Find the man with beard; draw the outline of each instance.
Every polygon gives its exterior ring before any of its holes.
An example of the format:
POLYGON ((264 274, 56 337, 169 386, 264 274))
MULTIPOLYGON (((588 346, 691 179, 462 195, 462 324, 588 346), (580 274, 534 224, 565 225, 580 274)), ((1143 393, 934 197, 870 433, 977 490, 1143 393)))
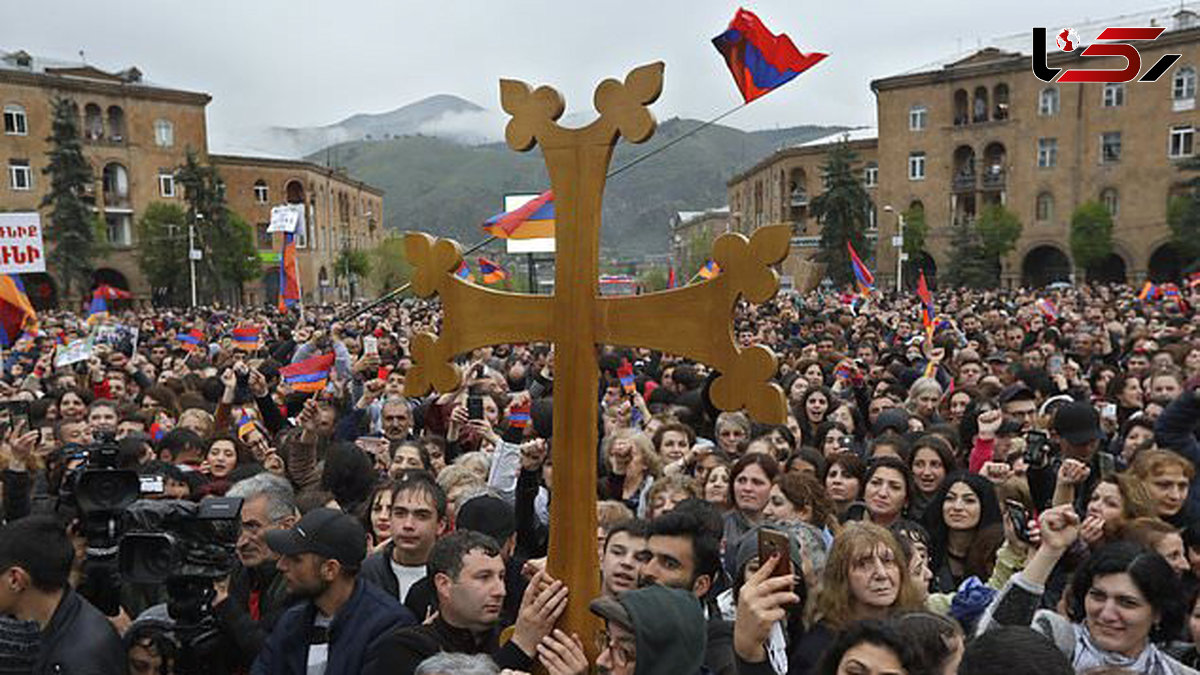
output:
POLYGON ((357 573, 366 554, 366 533, 356 519, 335 509, 318 508, 308 512, 293 529, 269 531, 265 537, 268 546, 280 556, 277 566, 286 581, 289 592, 305 600, 287 610, 277 623, 252 669, 253 675, 357 675, 370 666, 376 652, 377 639, 395 627, 415 624, 412 614, 395 599, 373 585, 357 579, 357 573))

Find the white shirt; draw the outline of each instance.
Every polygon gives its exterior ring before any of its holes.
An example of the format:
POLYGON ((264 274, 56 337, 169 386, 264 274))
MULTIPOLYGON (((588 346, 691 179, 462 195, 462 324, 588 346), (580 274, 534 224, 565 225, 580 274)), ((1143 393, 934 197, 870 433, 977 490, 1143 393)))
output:
POLYGON ((426 577, 426 568, 424 565, 416 566, 403 565, 398 563, 393 559, 389 559, 392 571, 398 582, 398 594, 400 602, 404 602, 413 584, 426 577))
MULTIPOLYGON (((324 675, 328 661, 329 653, 329 647, 328 642, 320 644, 310 644, 308 647, 306 671, 307 675, 324 675)), ((332 622, 332 618, 324 615, 318 612, 314 621, 315 626, 328 629, 332 622)))

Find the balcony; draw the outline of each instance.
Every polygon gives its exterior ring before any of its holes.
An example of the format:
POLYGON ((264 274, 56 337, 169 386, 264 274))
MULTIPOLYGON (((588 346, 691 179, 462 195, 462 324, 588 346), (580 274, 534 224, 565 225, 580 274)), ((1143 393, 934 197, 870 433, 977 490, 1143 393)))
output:
POLYGON ((1005 170, 999 167, 993 167, 983 174, 982 185, 983 189, 1004 189, 1006 181, 1006 174, 1005 170))
POLYGON ((797 190, 791 193, 790 200, 790 206, 794 208, 803 207, 807 206, 809 202, 807 193, 805 191, 797 190))
POLYGON ((104 204, 106 210, 116 209, 127 210, 131 208, 131 202, 128 193, 122 194, 107 191, 103 192, 104 204))
POLYGON ((974 191, 976 184, 976 175, 974 171, 961 171, 956 174, 952 180, 952 189, 955 191, 974 191))
POLYGON ((821 236, 793 236, 791 240, 791 246, 794 248, 819 248, 821 243, 821 236))

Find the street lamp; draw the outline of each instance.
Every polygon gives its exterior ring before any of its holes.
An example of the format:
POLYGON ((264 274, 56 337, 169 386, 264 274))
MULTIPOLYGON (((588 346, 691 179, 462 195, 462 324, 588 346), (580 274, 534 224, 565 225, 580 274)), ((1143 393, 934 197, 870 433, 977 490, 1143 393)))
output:
POLYGON ((884 205, 884 212, 893 213, 897 216, 897 235, 892 239, 893 246, 897 249, 896 278, 896 291, 898 295, 902 290, 902 267, 903 263, 907 258, 907 254, 903 251, 904 241, 904 231, 905 221, 903 213, 895 210, 891 205, 884 205))

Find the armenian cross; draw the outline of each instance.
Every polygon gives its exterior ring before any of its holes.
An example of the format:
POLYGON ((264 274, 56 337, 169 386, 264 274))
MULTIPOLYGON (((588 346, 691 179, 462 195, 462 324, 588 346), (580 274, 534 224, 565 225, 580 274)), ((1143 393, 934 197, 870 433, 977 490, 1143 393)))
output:
POLYGON ((778 276, 770 266, 786 257, 791 235, 788 226, 761 227, 750 238, 731 232, 715 240, 713 257, 722 271, 715 278, 691 286, 634 297, 599 297, 598 284, 601 209, 606 173, 619 136, 637 144, 650 139, 657 125, 647 106, 661 94, 664 63, 657 62, 631 70, 622 83, 609 78, 595 89, 594 102, 600 118, 580 129, 567 129, 555 123, 565 110, 562 95, 546 85, 533 90, 523 81, 501 80, 502 108, 512 116, 505 130, 508 146, 522 152, 540 143, 556 199, 556 275, 554 296, 502 293, 470 283, 454 275, 463 259, 458 243, 416 232, 406 234, 406 252, 413 269, 412 284, 418 297, 440 296, 444 318, 440 336, 419 333, 412 341, 413 366, 406 379, 407 396, 457 390, 463 377, 453 357, 488 344, 552 341, 555 351, 549 573, 568 584, 571 600, 563 620, 567 630, 580 634, 589 651, 597 624, 588 611, 588 602, 600 594, 596 534, 598 379, 597 345, 609 344, 650 348, 704 362, 720 372, 709 388, 712 404, 722 410, 746 409, 757 420, 777 424, 785 421, 785 399, 781 388, 770 381, 777 368, 775 355, 763 345, 741 350, 735 346, 731 317, 738 297, 762 303, 777 293, 778 276))

